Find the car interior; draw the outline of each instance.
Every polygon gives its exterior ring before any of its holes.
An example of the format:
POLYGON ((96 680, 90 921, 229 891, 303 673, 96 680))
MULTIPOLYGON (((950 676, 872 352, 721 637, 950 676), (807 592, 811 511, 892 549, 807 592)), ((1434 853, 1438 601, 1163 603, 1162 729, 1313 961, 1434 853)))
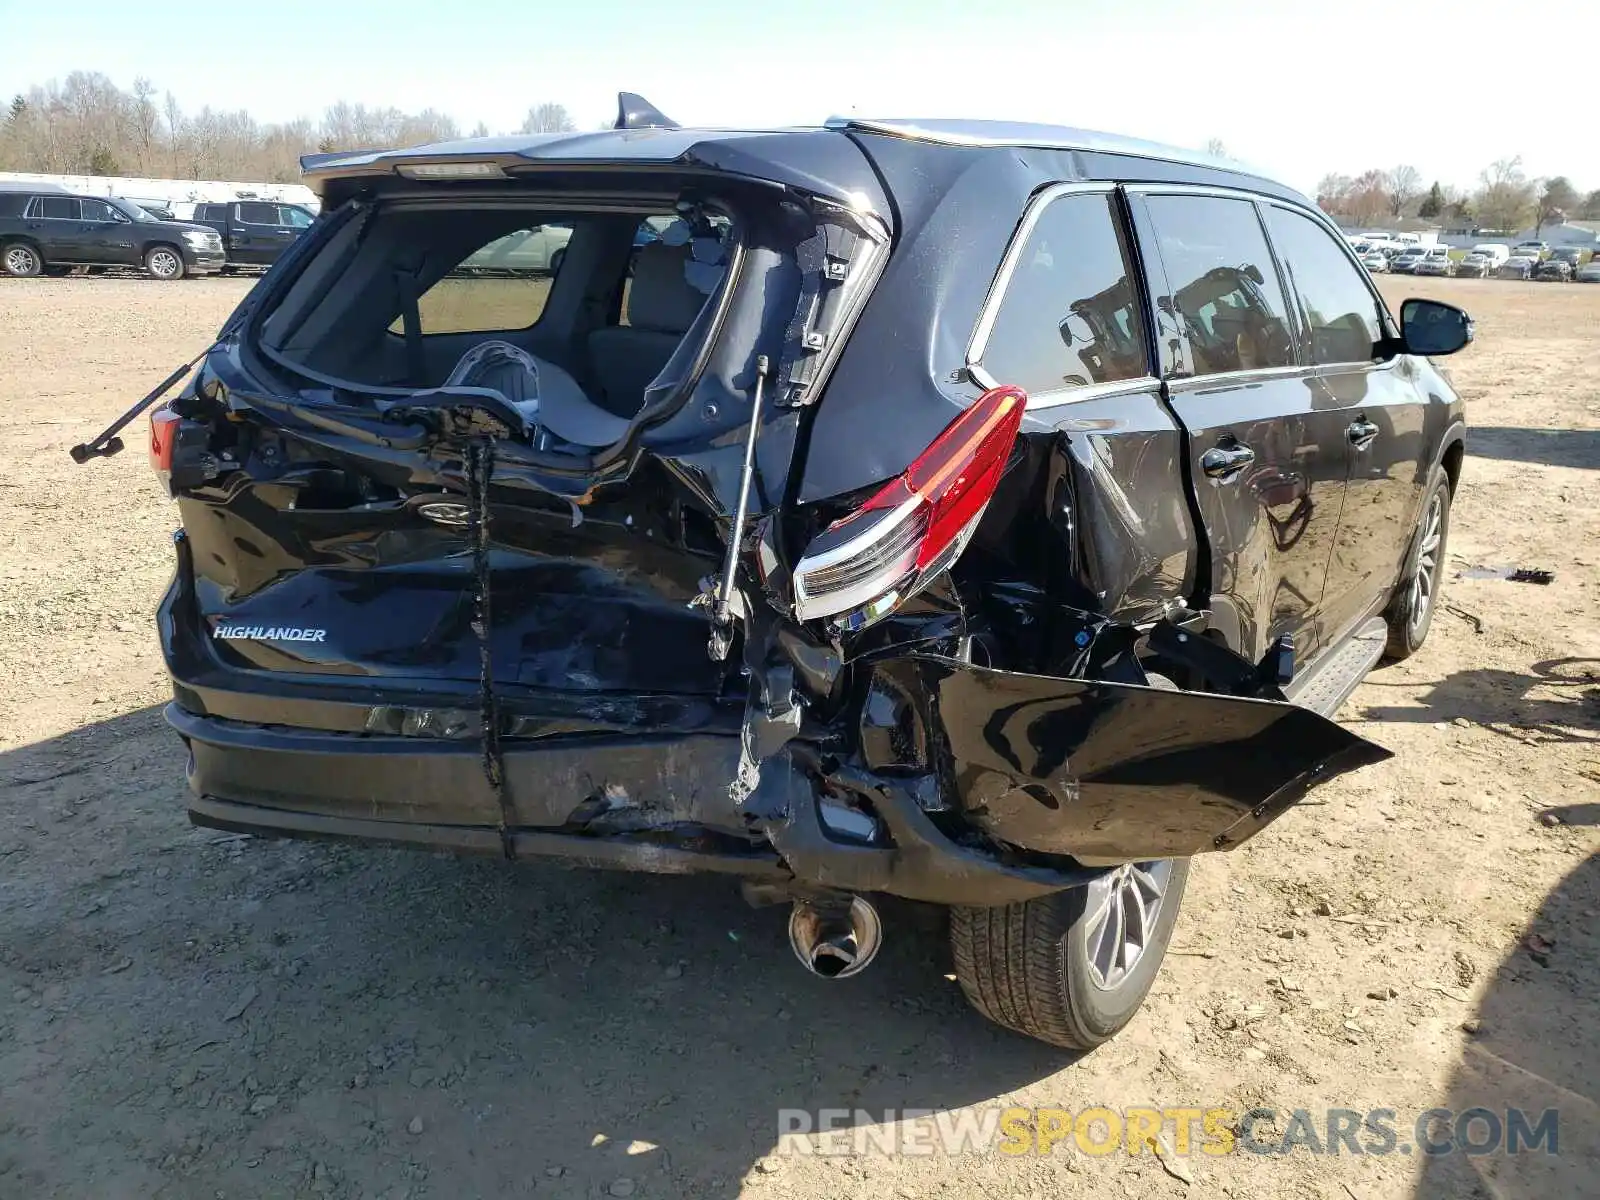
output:
POLYGON ((623 436, 653 383, 663 375, 691 334, 725 273, 732 228, 726 217, 689 206, 683 220, 669 212, 554 213, 510 206, 442 207, 436 204, 381 208, 341 229, 294 283, 262 328, 260 343, 269 356, 325 383, 379 392, 409 393, 443 387, 493 388, 559 440, 591 448, 611 445, 623 436), (557 268, 485 274, 468 263, 495 242, 539 224, 572 229, 557 268))

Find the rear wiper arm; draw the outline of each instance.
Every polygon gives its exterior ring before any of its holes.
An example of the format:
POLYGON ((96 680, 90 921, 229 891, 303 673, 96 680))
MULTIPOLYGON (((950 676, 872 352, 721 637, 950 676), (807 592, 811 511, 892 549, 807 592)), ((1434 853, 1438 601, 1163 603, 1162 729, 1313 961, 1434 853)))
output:
POLYGON ((148 394, 89 442, 71 446, 69 453, 74 462, 81 465, 93 458, 110 457, 125 449, 122 439, 116 435, 184 378, 195 365, 221 343, 217 341, 212 343, 185 364, 177 369, 148 394))

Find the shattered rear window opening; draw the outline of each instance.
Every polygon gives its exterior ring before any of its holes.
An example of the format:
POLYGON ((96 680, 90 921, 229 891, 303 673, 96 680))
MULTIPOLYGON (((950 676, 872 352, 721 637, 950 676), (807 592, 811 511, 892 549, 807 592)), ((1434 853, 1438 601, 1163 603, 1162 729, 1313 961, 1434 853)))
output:
POLYGON ((267 362, 291 372, 305 399, 316 400, 330 387, 381 409, 401 396, 420 404, 433 392, 459 399, 464 388, 495 394, 515 409, 529 440, 543 449, 584 453, 616 443, 646 406, 646 391, 659 380, 686 380, 684 365, 702 356, 678 352, 704 343, 711 331, 700 318, 726 279, 737 231, 731 218, 711 203, 642 198, 639 210, 560 208, 495 194, 474 203, 459 199, 384 202, 346 222, 305 263, 255 329, 254 348, 267 362))

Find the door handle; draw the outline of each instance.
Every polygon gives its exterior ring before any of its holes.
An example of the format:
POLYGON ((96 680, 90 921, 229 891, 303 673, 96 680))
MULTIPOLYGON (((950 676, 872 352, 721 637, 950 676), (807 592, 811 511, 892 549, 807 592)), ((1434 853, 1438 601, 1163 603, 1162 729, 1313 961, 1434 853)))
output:
POLYGON ((1228 441, 1207 450, 1200 458, 1201 469, 1209 477, 1223 481, 1230 481, 1255 461, 1255 454, 1250 447, 1236 441, 1228 441))
POLYGON ((1363 417, 1359 417, 1347 427, 1346 432, 1348 441, 1356 450, 1364 450, 1375 440, 1379 433, 1379 427, 1363 417))

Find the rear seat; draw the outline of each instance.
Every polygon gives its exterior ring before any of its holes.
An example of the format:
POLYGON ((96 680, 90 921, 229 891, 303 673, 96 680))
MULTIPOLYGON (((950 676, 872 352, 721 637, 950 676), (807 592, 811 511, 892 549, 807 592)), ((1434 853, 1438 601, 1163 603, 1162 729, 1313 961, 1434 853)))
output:
POLYGON ((684 271, 691 258, 690 247, 653 242, 639 249, 628 294, 626 313, 627 324, 597 329, 588 336, 588 349, 591 377, 600 387, 599 404, 620 417, 631 418, 643 405, 644 391, 664 367, 708 297, 689 284, 684 271))

